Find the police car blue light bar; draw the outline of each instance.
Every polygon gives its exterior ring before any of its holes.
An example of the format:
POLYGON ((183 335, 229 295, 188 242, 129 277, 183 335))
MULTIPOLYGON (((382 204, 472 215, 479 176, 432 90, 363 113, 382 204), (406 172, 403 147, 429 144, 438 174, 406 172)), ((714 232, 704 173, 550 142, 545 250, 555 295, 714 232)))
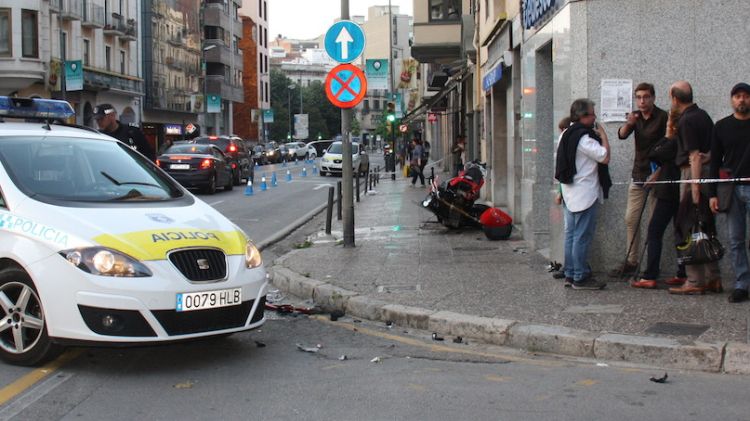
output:
POLYGON ((75 112, 70 104, 66 101, 35 98, 17 98, 4 96, 0 96, 0 116, 19 118, 54 119, 58 119, 65 120, 75 116, 75 112))

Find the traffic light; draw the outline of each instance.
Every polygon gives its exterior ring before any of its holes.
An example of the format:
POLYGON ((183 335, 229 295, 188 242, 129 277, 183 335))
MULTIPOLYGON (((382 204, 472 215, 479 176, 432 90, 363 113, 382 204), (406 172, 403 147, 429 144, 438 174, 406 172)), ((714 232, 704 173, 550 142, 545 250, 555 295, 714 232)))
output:
POLYGON ((393 102, 388 102, 387 105, 386 118, 389 123, 391 123, 395 122, 396 118, 395 111, 395 103, 393 102))

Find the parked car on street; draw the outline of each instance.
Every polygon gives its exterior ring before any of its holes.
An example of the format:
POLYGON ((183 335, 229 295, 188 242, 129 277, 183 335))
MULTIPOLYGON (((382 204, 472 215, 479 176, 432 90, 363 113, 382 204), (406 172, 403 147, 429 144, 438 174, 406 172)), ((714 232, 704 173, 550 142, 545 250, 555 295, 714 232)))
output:
POLYGON ((312 141, 307 144, 311 154, 314 149, 316 157, 322 157, 326 150, 334 141, 332 140, 318 140, 316 141, 312 141))
POLYGON ((152 345, 232 334, 261 327, 265 323, 264 306, 268 280, 259 251, 240 228, 203 201, 198 199, 149 159, 122 142, 91 129, 60 124, 77 115, 68 102, 52 100, 0 97, 0 114, 3 120, 0 135, 0 309, 0 359, 12 364, 28 366, 41 364, 62 352, 64 346, 103 346, 152 345))
POLYGON ((264 145, 265 152, 266 162, 270 164, 281 162, 279 151, 279 147, 277 143, 272 141, 264 145))
POLYGON ((216 144, 225 154, 229 155, 232 159, 231 165, 233 173, 233 181, 234 185, 238 185, 242 184, 243 180, 250 180, 254 181, 254 166, 249 152, 244 142, 239 137, 219 136, 202 136, 190 141, 197 144, 216 144))
MULTIPOLYGON (((343 166, 342 142, 333 142, 326 151, 319 162, 321 176, 325 176, 328 174, 342 174, 343 166)), ((369 158, 365 150, 361 148, 358 143, 352 143, 352 165, 354 173, 358 172, 364 175, 369 171, 369 158)))
POLYGON ((288 151, 289 156, 291 160, 297 159, 298 160, 302 160, 307 159, 308 154, 308 150, 307 145, 303 142, 291 142, 286 144, 288 151))
POLYGON ((264 165, 268 163, 267 159, 265 155, 265 149, 263 145, 259 144, 252 147, 252 156, 253 164, 264 165))
POLYGON ((208 145, 185 143, 180 143, 170 147, 161 155, 157 158, 156 164, 186 188, 200 188, 204 193, 213 194, 220 185, 226 190, 233 190, 233 172, 231 166, 232 159, 225 154, 215 145, 208 145))

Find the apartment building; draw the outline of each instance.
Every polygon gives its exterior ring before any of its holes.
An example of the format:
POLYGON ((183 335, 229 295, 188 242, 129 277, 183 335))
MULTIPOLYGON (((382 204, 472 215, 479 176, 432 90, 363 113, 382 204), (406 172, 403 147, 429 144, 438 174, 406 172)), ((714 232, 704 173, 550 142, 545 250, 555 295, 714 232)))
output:
MULTIPOLYGON (((256 46, 255 60, 257 71, 257 77, 256 81, 257 89, 257 109, 270 109, 270 80, 269 35, 268 31, 269 13, 269 0, 244 0, 239 10, 240 15, 249 17, 255 26, 256 46)), ((260 139, 267 139, 267 125, 262 120, 262 112, 259 112, 257 121, 253 124, 258 124, 260 139)))
POLYGON ((139 75, 139 39, 138 30, 139 2, 135 0, 46 0, 33 2, 3 0, 0 4, 0 92, 5 95, 60 98, 68 100, 77 112, 77 123, 92 126, 93 108, 100 103, 110 103, 116 108, 122 121, 128 124, 140 124, 143 82, 139 75), (79 60, 82 67, 82 83, 66 83, 63 62, 78 65, 79 60))

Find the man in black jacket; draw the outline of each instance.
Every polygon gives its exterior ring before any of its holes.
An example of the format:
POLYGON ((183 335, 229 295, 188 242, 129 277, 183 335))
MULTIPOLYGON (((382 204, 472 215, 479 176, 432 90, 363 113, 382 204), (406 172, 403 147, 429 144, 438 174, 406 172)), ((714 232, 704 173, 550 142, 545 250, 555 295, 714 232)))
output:
MULTIPOLYGON (((743 178, 750 177, 750 85, 743 83, 738 83, 731 91, 731 100, 734 113, 716 123, 713 132, 711 148, 710 178, 719 178, 720 167, 729 169, 732 178, 743 178)), ((746 219, 750 209, 750 185, 742 183, 734 186, 733 196, 730 200, 727 218, 729 237, 729 248, 732 266, 736 277, 733 291, 729 297, 729 302, 736 303, 748 300, 748 289, 750 285, 750 271, 746 248, 746 219)), ((719 209, 716 184, 710 186, 710 208, 715 214, 719 209)))
POLYGON ((117 120, 117 112, 111 104, 101 104, 94 109, 94 117, 101 132, 117 139, 146 156, 152 162, 156 160, 155 152, 139 128, 124 124, 117 120))

